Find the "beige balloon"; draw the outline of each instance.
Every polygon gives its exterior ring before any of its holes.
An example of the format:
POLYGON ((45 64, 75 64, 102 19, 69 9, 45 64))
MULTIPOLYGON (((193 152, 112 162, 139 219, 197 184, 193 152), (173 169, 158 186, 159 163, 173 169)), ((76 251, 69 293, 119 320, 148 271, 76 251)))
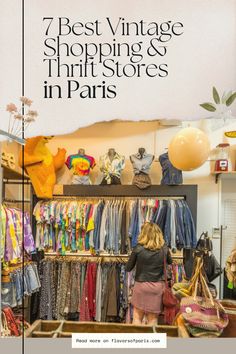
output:
POLYGON ((189 127, 181 130, 171 141, 169 145, 168 152, 169 158, 174 167, 184 171, 190 171, 196 169, 205 163, 208 157, 210 152, 210 142, 208 136, 204 132, 199 129, 191 127, 189 127))

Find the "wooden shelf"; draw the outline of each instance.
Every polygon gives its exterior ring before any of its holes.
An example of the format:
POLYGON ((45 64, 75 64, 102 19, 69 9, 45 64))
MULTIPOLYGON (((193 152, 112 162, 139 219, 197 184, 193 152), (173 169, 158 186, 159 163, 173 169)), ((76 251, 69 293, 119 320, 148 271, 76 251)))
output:
POLYGON ((227 178, 235 178, 236 176, 236 171, 224 171, 220 172, 214 172, 211 174, 215 176, 215 183, 218 183, 219 178, 222 174, 222 176, 227 176, 227 178))
MULTIPOLYGON (((8 180, 22 180, 23 176, 21 175, 23 174, 17 171, 7 167, 3 165, 1 166, 3 170, 3 179, 8 180)), ((29 177, 26 175, 24 175, 24 179, 27 180, 29 180, 29 177)))

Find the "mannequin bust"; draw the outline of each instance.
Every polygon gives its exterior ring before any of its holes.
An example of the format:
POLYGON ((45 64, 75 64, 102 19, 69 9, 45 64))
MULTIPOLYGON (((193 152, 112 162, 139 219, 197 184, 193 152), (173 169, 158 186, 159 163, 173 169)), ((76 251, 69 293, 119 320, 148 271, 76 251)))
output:
POLYGON ((100 169, 103 173, 103 179, 101 183, 102 185, 113 184, 121 184, 120 178, 122 170, 124 169, 125 165, 125 157, 118 154, 114 148, 109 148, 108 152, 105 155, 101 156, 99 161, 100 169))
POLYGON ((149 174, 153 160, 154 160, 155 156, 147 153, 145 148, 141 147, 140 147, 137 154, 134 154, 130 156, 130 160, 133 166, 134 176, 134 178, 132 184, 136 185, 138 188, 143 189, 148 188, 151 184, 151 180, 149 176, 149 174))
POLYGON ((183 171, 179 170, 173 166, 169 159, 168 152, 165 152, 159 156, 159 160, 162 170, 162 176, 161 185, 178 185, 183 183, 183 179, 182 172, 183 171))
POLYGON ((85 154, 85 149, 81 147, 78 151, 78 154, 76 154, 68 156, 67 160, 66 161, 66 165, 69 169, 73 171, 72 184, 78 184, 87 185, 91 184, 90 177, 89 179, 90 170, 94 168, 96 164, 95 159, 91 156, 89 156, 85 154))

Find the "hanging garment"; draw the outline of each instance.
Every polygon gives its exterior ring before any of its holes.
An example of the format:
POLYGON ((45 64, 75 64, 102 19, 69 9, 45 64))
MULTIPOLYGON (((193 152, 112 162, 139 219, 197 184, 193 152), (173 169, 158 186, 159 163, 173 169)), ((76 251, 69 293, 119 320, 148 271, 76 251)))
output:
POLYGON ((6 230, 6 213, 5 209, 1 204, 0 207, 0 260, 1 262, 4 258, 5 248, 6 230))
MULTIPOLYGON (((129 306, 128 297, 131 291, 130 286, 133 286, 133 281, 129 283, 131 273, 127 273, 125 269, 125 265, 117 261, 113 262, 97 263, 93 261, 89 262, 79 261, 63 261, 55 259, 51 260, 46 258, 40 262, 39 269, 41 285, 39 311, 39 318, 44 319, 68 319, 84 321, 112 321, 125 322, 128 310, 133 311, 129 306)), ((38 313, 35 309, 33 313, 38 313)))
POLYGON ((66 262, 63 262, 62 264, 60 278, 59 286, 57 292, 58 290, 57 301, 57 319, 63 319, 68 312, 67 308, 66 307, 66 302, 68 290, 69 285, 71 284, 67 281, 69 280, 71 275, 70 272, 71 271, 70 264, 66 262))
POLYGON ((93 321, 96 316, 96 278, 97 264, 95 263, 90 263, 89 265, 88 263, 87 271, 83 287, 82 298, 81 296, 80 313, 80 321, 93 321))
POLYGON ((122 211, 121 220, 121 239, 120 252, 121 254, 125 254, 128 253, 128 246, 127 241, 128 237, 127 228, 127 207, 126 203, 124 203, 122 211))
POLYGON ((133 317, 133 307, 131 303, 131 302, 133 291, 135 280, 135 270, 131 270, 133 271, 127 273, 127 292, 128 296, 127 299, 128 303, 128 307, 126 315, 126 323, 132 323, 133 317))
POLYGON ((123 320, 124 322, 128 306, 128 289, 127 274, 125 270, 125 265, 121 265, 120 272, 119 277, 120 275, 119 294, 119 316, 122 322, 123 320))
MULTIPOLYGON (((13 260, 18 260, 22 255, 22 250, 21 245, 18 241, 22 239, 22 235, 17 235, 15 231, 21 229, 21 225, 20 227, 16 225, 16 221, 14 224, 13 213, 13 209, 6 208, 6 232, 5 249, 5 253, 4 260, 7 262, 13 260)), ((22 234, 22 230, 19 232, 22 234)))
POLYGON ((98 264, 97 270, 96 283, 96 313, 95 320, 98 322, 102 321, 101 320, 101 313, 102 295, 102 273, 101 264, 98 264))
POLYGON ((53 270, 52 271, 53 265, 53 263, 49 261, 45 262, 46 261, 42 261, 42 262, 39 266, 39 273, 41 284, 42 284, 40 292, 40 296, 39 315, 41 319, 46 319, 51 320, 55 318, 57 318, 57 314, 55 314, 55 297, 52 292, 55 292, 54 288, 54 284, 52 280, 53 270))
POLYGON ((80 304, 80 279, 81 269, 80 264, 76 262, 72 262, 71 265, 71 278, 70 297, 70 306, 68 312, 71 313, 77 313, 79 312, 80 304))
POLYGON ((30 223, 30 219, 28 213, 24 213, 18 209, 1 206, 1 227, 2 231, 1 236, 1 246, 4 248, 1 248, 1 258, 3 257, 5 262, 11 262, 16 263, 22 258, 22 254, 23 234, 24 236, 24 251, 29 255, 35 254, 35 243, 33 237, 30 223), (23 222, 23 227, 21 226, 23 222), (24 228, 24 233, 22 232, 24 228))
POLYGON ((131 218, 129 232, 130 237, 132 241, 131 242, 132 247, 135 247, 137 243, 139 233, 140 233, 142 224, 141 219, 140 205, 138 199, 134 204, 133 209, 131 213, 131 218))
POLYGON ((161 185, 176 185, 181 184, 183 183, 182 172, 182 171, 175 168, 171 163, 168 156, 168 152, 163 154, 159 156, 159 161, 161 165, 162 169, 162 176, 161 185))
POLYGON ((152 198, 146 199, 135 199, 127 201, 120 199, 99 200, 94 202, 83 200, 52 201, 40 202, 35 206, 34 213, 37 222, 36 229, 36 244, 39 250, 52 250, 63 255, 68 251, 90 251, 94 254, 106 252, 117 255, 121 253, 125 253, 130 249, 130 245, 135 248, 143 223, 150 221, 156 223, 162 230, 166 244, 173 250, 196 246, 196 233, 193 218, 190 210, 185 200, 160 200, 152 198))
POLYGON ((102 301, 101 304, 101 322, 105 322, 106 321, 107 313, 107 298, 108 294, 107 293, 107 289, 108 275, 110 268, 111 265, 109 263, 106 263, 102 264, 102 274, 101 281, 102 285, 101 296, 102 301))
POLYGON ((107 301, 105 304, 106 310, 106 314, 107 320, 110 316, 112 318, 116 318, 118 314, 117 301, 117 284, 116 277, 117 275, 116 270, 116 266, 117 265, 113 264, 112 265, 109 272, 107 280, 107 290, 106 295, 107 293, 106 300, 107 301))

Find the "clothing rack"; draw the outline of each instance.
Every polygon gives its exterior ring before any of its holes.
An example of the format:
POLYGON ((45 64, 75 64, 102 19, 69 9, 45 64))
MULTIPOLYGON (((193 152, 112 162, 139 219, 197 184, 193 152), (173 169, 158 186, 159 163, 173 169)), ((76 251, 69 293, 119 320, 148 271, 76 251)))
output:
POLYGON ((117 255, 106 253, 101 253, 98 255, 94 255, 90 253, 79 253, 73 252, 67 253, 64 255, 59 255, 55 252, 45 252, 44 255, 47 256, 54 256, 71 257, 69 256, 76 257, 110 257, 116 257, 114 258, 123 257, 129 257, 129 255, 125 254, 121 254, 117 255))
POLYGON ((99 256, 88 255, 84 256, 73 254, 75 255, 67 255, 49 254, 45 254, 45 259, 55 261, 69 262, 72 261, 81 261, 86 262, 86 261, 99 263, 108 262, 114 262, 125 263, 129 260, 127 255, 122 256, 115 256, 111 255, 99 256))
MULTIPOLYGON (((64 255, 59 255, 55 252, 45 252, 44 254, 46 258, 51 257, 60 257, 62 258, 67 257, 65 258, 72 257, 76 258, 83 257, 90 257, 95 259, 96 258, 126 258, 128 259, 130 255, 126 254, 121 254, 117 255, 105 253, 102 253, 98 255, 94 255, 89 253, 77 253, 75 252, 67 253, 64 255)), ((171 255, 173 260, 183 260, 183 256, 181 255, 173 255, 173 254, 171 255)))
MULTIPOLYGON (((52 200, 60 201, 64 201, 73 200, 77 201, 82 200, 104 200, 102 199, 110 200, 114 199, 121 200, 132 200, 136 198, 140 199, 141 200, 156 198, 157 198, 156 196, 150 197, 143 197, 136 196, 138 197, 115 196, 101 196, 97 197, 93 196, 84 197, 76 196, 57 196, 52 198, 54 199, 52 200)), ((173 196, 165 197, 160 197, 158 196, 158 199, 161 200, 184 200, 186 199, 182 196, 177 196, 171 197, 173 196)))
MULTIPOLYGON (((98 198, 133 198, 158 198, 171 199, 176 198, 185 200, 190 208, 195 226, 196 228, 197 212, 197 185, 177 185, 173 186, 163 185, 153 185, 143 191, 133 185, 66 185, 62 185, 58 194, 53 194, 53 199, 64 200, 62 199, 68 200, 68 198, 77 200, 79 198, 83 199, 98 198)), ((32 211, 39 200, 42 200, 33 194, 32 201, 32 211)), ((36 221, 34 217, 32 219, 32 227, 33 235, 36 235, 36 221)), ((42 199, 46 201, 49 199, 42 199)))
MULTIPOLYGON (((172 186, 164 185, 153 185, 146 189, 142 190, 133 185, 63 185, 60 189, 60 193, 54 194, 53 198, 57 199, 58 198, 66 199, 71 198, 110 198, 108 197, 118 198, 122 197, 127 199, 131 197, 136 198, 156 198, 173 199, 175 198, 180 199, 184 199, 187 203, 191 211, 193 218, 195 226, 196 226, 197 216, 197 199, 198 189, 197 185, 183 185, 176 185, 172 186)), ((40 199, 33 193, 32 210, 40 199)), ((33 230, 35 231, 34 227, 36 226, 34 219, 33 221, 33 230)))

